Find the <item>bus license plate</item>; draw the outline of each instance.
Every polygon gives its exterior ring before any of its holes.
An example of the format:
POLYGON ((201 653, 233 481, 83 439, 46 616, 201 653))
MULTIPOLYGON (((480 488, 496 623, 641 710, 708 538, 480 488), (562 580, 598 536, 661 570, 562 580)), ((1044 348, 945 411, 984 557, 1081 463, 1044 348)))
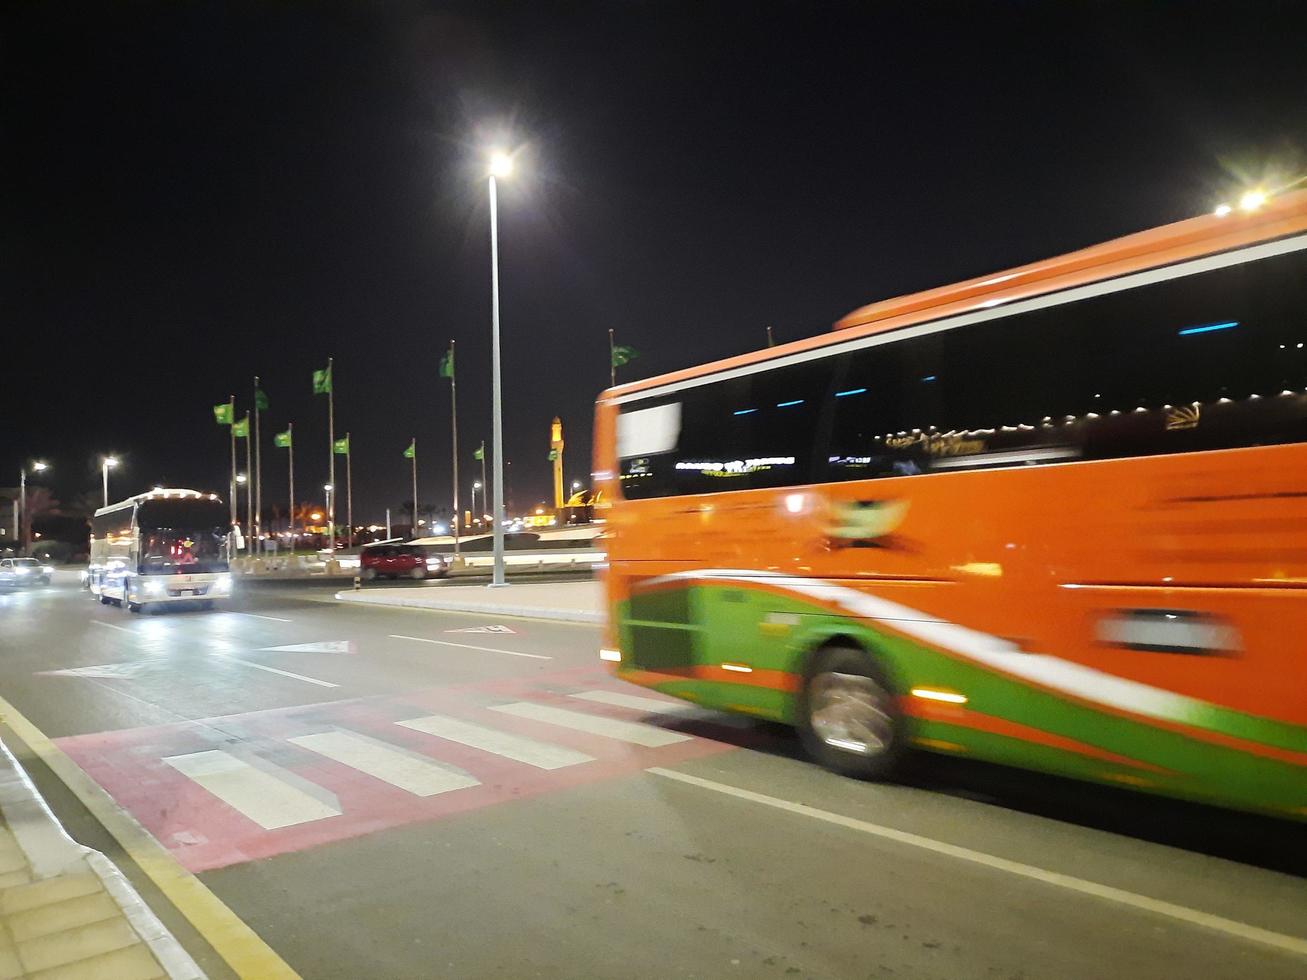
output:
POLYGON ((178 596, 193 596, 196 592, 192 589, 183 589, 178 592, 178 596))

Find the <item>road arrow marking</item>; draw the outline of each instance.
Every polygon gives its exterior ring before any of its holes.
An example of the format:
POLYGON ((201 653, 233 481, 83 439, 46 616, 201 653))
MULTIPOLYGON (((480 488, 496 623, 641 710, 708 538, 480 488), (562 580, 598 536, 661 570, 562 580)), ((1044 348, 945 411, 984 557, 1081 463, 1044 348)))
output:
POLYGON ((345 640, 343 641, 325 641, 260 648, 261 651, 282 652, 328 653, 354 653, 352 641, 345 640))
POLYGON ((484 633, 515 634, 519 632, 506 625, 498 624, 490 625, 446 630, 445 633, 484 633))
POLYGON ((92 678, 127 679, 136 677, 157 667, 154 662, 129 662, 125 663, 100 665, 40 672, 44 676, 76 676, 92 678))

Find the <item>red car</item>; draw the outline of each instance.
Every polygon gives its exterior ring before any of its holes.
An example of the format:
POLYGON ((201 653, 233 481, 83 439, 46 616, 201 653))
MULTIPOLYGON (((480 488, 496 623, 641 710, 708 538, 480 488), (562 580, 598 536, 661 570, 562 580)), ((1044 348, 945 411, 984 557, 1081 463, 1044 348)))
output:
POLYGON ((379 543, 363 547, 361 551, 360 563, 362 579, 371 580, 383 577, 395 578, 404 577, 420 580, 432 576, 443 577, 448 569, 444 559, 437 555, 429 554, 422 546, 399 543, 379 543))

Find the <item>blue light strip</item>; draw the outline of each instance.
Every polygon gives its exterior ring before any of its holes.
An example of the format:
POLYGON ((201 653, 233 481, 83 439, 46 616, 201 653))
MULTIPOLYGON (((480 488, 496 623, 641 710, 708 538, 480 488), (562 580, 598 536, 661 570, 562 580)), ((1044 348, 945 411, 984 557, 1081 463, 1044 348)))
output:
POLYGON ((834 396, 838 398, 865 393, 868 389, 864 387, 838 392, 834 396))
POLYGON ((1224 330, 1233 328, 1239 325, 1239 321, 1228 321, 1219 323, 1182 329, 1178 331, 1178 335, 1182 336, 1224 330))
POLYGON ((804 403, 804 398, 795 400, 778 403, 776 407, 781 408, 794 406, 804 403))
POLYGON ((733 415, 738 416, 746 415, 757 411, 757 408, 750 408, 748 409, 733 411, 733 415))
POLYGON ((932 382, 937 380, 937 376, 933 375, 929 375, 931 376, 926 376, 921 379, 924 382, 932 382))

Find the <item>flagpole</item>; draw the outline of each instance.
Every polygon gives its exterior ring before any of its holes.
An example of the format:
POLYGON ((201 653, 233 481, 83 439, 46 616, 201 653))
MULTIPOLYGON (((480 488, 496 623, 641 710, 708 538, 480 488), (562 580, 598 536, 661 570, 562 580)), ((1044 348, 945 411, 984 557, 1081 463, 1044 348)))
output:
POLYGON ((255 392, 254 401, 254 484, 254 515, 255 537, 259 544, 258 551, 262 553, 261 516, 261 447, 259 437, 260 425, 259 390, 259 379, 256 375, 254 381, 255 392))
POLYGON ((294 480, 294 458, 293 421, 287 425, 290 436, 288 447, 289 454, 288 458, 289 466, 289 486, 290 508, 288 515, 288 520, 291 537, 291 551, 294 551, 297 536, 295 530, 295 503, 294 480))
POLYGON ((482 481, 483 496, 482 499, 482 510, 488 509, 486 504, 489 484, 486 477, 485 451, 484 439, 482 440, 481 447, 482 481))
POLYGON ((616 363, 615 358, 614 329, 609 327, 608 332, 610 347, 610 387, 615 387, 616 383, 615 378, 616 363))
POLYGON ((769 324, 766 328, 767 344, 768 348, 776 346, 773 336, 772 328, 769 324))
POLYGON ((246 549, 247 557, 252 555, 253 551, 253 490, 252 467, 252 450, 250 440, 250 412, 248 409, 245 418, 245 434, 247 450, 247 478, 246 482, 247 492, 247 518, 246 523, 248 532, 246 549))
POLYGON ((328 514, 330 541, 329 561, 335 561, 336 545, 336 537, 334 515, 335 500, 337 495, 335 491, 334 462, 335 450, 334 427, 334 381, 333 358, 329 357, 328 362, 327 374, 328 384, 327 388, 329 411, 329 474, 328 483, 333 489, 329 496, 328 514))
POLYGON ((418 516, 417 472, 417 462, 416 437, 414 436, 411 444, 413 449, 412 468, 413 508, 413 517, 412 536, 415 540, 417 536, 418 516))
POLYGON ((455 341, 451 339, 449 348, 451 392, 451 415, 453 494, 453 512, 452 531, 454 538, 454 553, 457 557, 460 553, 460 527, 461 519, 459 508, 458 445, 456 388, 456 374, 455 341))
POLYGON ((231 459, 231 469, 229 487, 230 515, 232 528, 236 527, 238 518, 237 511, 236 486, 236 439, 234 431, 235 418, 234 411, 234 394, 229 397, 228 415, 229 419, 231 459))
POLYGON ((348 543, 347 547, 352 548, 353 544, 352 501, 352 467, 351 462, 352 446, 349 432, 347 432, 346 439, 347 450, 346 455, 347 481, 347 501, 348 543))

